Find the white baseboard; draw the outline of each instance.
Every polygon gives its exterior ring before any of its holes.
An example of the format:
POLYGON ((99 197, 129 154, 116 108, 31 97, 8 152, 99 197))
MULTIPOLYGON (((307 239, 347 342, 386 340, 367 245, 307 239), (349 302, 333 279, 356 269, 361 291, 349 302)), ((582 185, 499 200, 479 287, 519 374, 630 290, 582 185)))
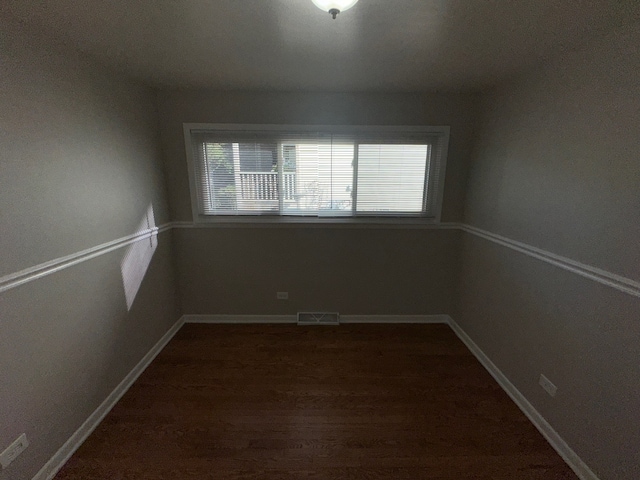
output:
POLYGON ((280 324, 297 323, 297 315, 226 315, 228 314, 213 315, 187 314, 182 317, 185 323, 212 324, 280 324))
POLYGON ((406 323, 413 323, 436 324, 440 323, 449 324, 449 315, 340 315, 340 322, 345 324, 358 323, 406 323))
MULTIPOLYGON (((183 315, 184 323, 225 324, 276 324, 297 323, 297 315, 183 315)), ((345 324, 358 323, 443 323, 448 324, 450 316, 446 315, 340 315, 340 322, 345 324)))
POLYGON ((508 379, 501 371, 455 321, 449 316, 448 322, 452 329, 461 340, 526 416, 581 480, 599 480, 596 475, 588 466, 571 448, 524 396, 508 379))
POLYGON ((31 480, 51 480, 100 423, 141 374, 173 337, 182 326, 184 322, 181 317, 171 328, 151 349, 98 407, 31 480))

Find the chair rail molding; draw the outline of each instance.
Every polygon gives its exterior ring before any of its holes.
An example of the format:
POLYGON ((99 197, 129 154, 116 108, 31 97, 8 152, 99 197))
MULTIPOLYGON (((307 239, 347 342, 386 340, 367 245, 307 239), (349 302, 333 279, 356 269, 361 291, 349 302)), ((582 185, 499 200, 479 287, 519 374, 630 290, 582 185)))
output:
POLYGON ((369 222, 363 223, 323 222, 317 223, 275 222, 267 220, 242 219, 231 222, 223 219, 223 221, 210 223, 196 223, 189 221, 177 221, 137 232, 137 233, 108 242, 13 273, 0 277, 0 293, 38 279, 64 269, 134 243, 173 229, 246 228, 338 228, 342 229, 359 228, 446 230, 455 230, 462 231, 537 259, 615 289, 632 296, 640 298, 640 282, 605 270, 600 268, 582 263, 571 259, 467 224, 457 223, 381 223, 369 222))
POLYGON ((0 277, 0 293, 54 273, 129 245, 152 237, 171 229, 172 225, 168 223, 160 226, 138 231, 134 234, 119 238, 81 251, 27 268, 23 270, 0 277))
POLYGON ((494 243, 508 248, 584 277, 636 297, 640 297, 640 282, 605 270, 600 268, 585 264, 557 254, 514 240, 508 238, 467 224, 458 224, 459 228, 463 231, 494 243))

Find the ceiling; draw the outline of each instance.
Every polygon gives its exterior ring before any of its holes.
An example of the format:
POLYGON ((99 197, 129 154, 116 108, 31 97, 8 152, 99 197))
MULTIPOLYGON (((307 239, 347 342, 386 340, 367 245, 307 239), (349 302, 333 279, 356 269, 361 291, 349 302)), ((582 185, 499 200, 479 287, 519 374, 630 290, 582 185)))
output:
POLYGON ((131 76, 156 86, 213 88, 217 89, 299 91, 388 91, 479 90, 532 67, 560 51, 577 47, 591 36, 603 34, 617 25, 638 17, 640 1, 629 0, 362 0, 335 20, 306 0, 1 0, 0 17, 12 19, 40 37, 69 45, 131 76))

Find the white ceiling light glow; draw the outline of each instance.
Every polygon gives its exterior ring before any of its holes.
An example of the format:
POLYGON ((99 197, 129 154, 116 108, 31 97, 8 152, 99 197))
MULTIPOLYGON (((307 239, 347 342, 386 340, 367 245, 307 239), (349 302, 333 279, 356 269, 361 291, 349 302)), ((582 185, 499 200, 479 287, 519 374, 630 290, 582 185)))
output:
POLYGON ((322 10, 327 12, 332 15, 333 19, 336 19, 337 14, 345 11, 352 7, 356 4, 358 0, 312 0, 315 5, 322 10))

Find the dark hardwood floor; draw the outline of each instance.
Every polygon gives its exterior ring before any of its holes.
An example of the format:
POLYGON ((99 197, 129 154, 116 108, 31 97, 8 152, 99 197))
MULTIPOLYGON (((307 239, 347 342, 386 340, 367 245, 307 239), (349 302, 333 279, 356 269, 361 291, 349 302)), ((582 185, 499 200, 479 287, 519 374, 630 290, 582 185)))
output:
POLYGON ((577 478, 449 328, 444 325, 344 325, 337 327, 299 327, 291 325, 189 325, 184 326, 64 467, 55 479, 175 479, 526 479, 573 479, 577 478))

